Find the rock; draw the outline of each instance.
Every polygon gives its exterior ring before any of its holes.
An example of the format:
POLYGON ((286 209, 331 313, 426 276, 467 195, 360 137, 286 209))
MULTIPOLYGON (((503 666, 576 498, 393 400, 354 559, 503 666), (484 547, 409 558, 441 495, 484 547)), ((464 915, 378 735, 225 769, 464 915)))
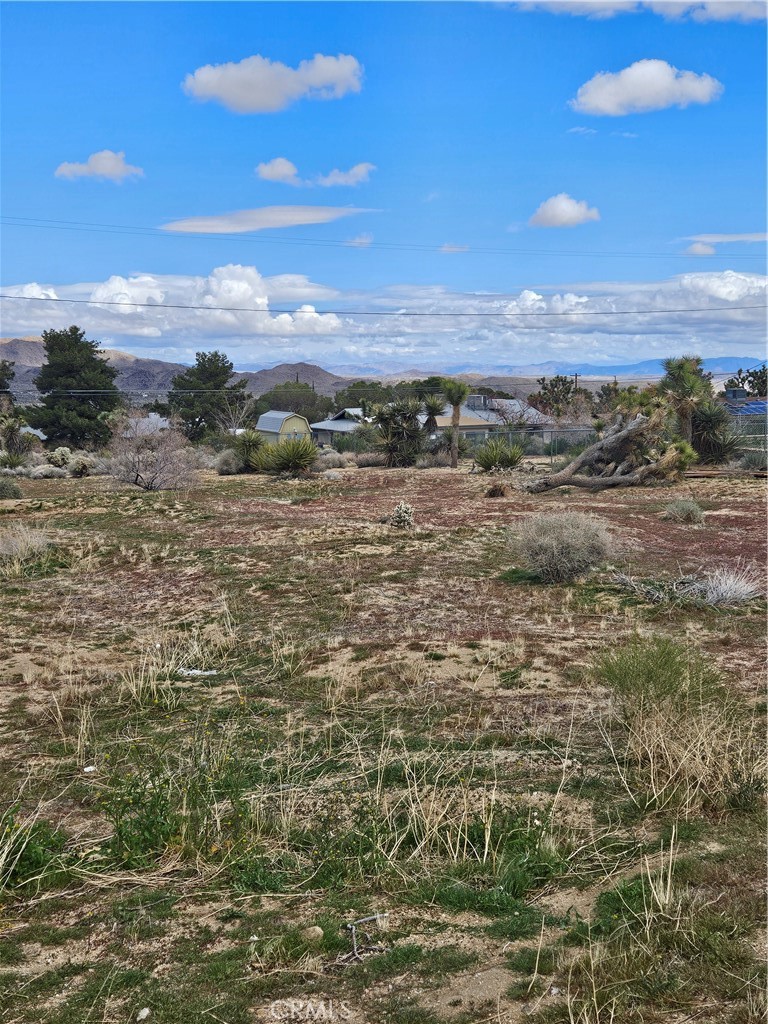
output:
POLYGON ((324 935, 323 929, 318 926, 310 926, 301 930, 300 935, 306 941, 314 944, 319 942, 323 939, 324 935))
POLYGON ((145 1007, 139 1011, 136 1017, 137 1022, 143 1021, 149 1018, 151 1012, 149 1008, 145 1007))
POLYGON ((323 474, 324 479, 329 480, 338 480, 342 479, 342 475, 336 471, 330 470, 326 470, 323 474))

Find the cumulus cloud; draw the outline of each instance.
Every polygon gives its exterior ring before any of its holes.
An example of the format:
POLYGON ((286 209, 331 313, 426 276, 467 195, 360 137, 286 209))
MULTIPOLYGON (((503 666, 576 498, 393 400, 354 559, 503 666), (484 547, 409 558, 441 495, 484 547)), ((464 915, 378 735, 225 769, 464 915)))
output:
POLYGON ((350 207, 304 206, 272 206, 245 210, 234 211, 219 215, 193 217, 171 222, 160 227, 165 231, 188 233, 236 233, 253 232, 267 229, 326 223, 349 216, 372 211, 350 207))
POLYGON ((532 226, 552 228, 553 227, 573 227, 586 222, 600 220, 600 214, 597 208, 589 206, 586 201, 577 201, 564 192, 553 196, 542 202, 528 222, 532 226))
POLYGON ((368 181, 371 172, 377 168, 371 163, 363 162, 355 165, 347 171, 343 171, 336 169, 332 170, 326 175, 317 176, 316 183, 321 187, 344 186, 354 186, 364 182, 368 181))
POLYGON ((690 255, 701 256, 706 256, 713 255, 716 251, 713 245, 701 242, 695 242, 686 249, 686 253, 690 255))
POLYGON ((371 172, 376 169, 375 165, 366 162, 357 164, 347 171, 336 169, 331 171, 326 175, 318 175, 312 179, 301 179, 298 174, 298 168, 290 161, 282 157, 278 157, 268 162, 259 164, 256 169, 256 173, 261 179, 297 186, 310 187, 316 185, 323 187, 346 186, 354 186, 368 181, 371 172))
POLYGON ((143 168, 126 163, 124 151, 116 152, 106 149, 90 155, 85 163, 71 162, 64 162, 59 165, 54 172, 56 177, 71 179, 89 177, 121 183, 127 178, 144 176, 143 168))
POLYGON ((595 19, 611 18, 619 14, 633 14, 645 11, 656 13, 670 20, 688 19, 700 22, 731 20, 745 22, 765 20, 767 7, 764 0, 700 0, 693 2, 686 0, 529 0, 516 4, 519 10, 541 10, 556 14, 566 14, 574 16, 585 16, 595 19))
POLYGON ((108 277, 104 282, 67 285, 34 282, 3 288, 4 294, 26 296, 28 301, 3 301, 5 333, 19 336, 35 334, 70 316, 104 346, 176 361, 193 361, 195 350, 216 348, 226 351, 237 365, 269 365, 289 359, 308 359, 329 367, 352 362, 387 364, 393 371, 408 366, 447 368, 458 365, 475 370, 549 360, 630 362, 694 350, 703 355, 759 355, 764 349, 764 318, 768 277, 732 271, 690 273, 662 281, 570 283, 557 287, 533 287, 508 293, 460 292, 437 285, 400 285, 377 291, 345 293, 295 274, 263 277, 256 267, 228 264, 201 276, 141 274, 108 277), (90 299, 95 304, 70 307, 43 301, 52 298, 90 299), (320 304, 366 311, 369 315, 324 313, 320 304), (418 317, 378 315, 392 309, 427 314, 418 317), (632 310, 632 316, 605 315, 632 310), (689 309, 697 312, 658 312, 689 309))
POLYGON ((693 103, 706 104, 716 100, 723 92, 723 85, 711 75, 679 70, 665 61, 657 59, 642 59, 619 72, 600 72, 579 88, 576 97, 570 101, 570 106, 579 112, 605 116, 617 116, 663 109, 674 106, 684 108, 693 103))
POLYGON ((282 157, 277 157, 270 161, 258 164, 255 171, 258 177, 264 180, 283 183, 300 187, 303 183, 298 175, 298 169, 291 161, 282 157))
POLYGON ((597 129, 580 126, 575 126, 567 130, 567 134, 592 135, 597 134, 597 129))
POLYGON ((322 100, 338 99, 350 93, 359 93, 362 87, 362 67, 353 56, 340 54, 336 57, 317 54, 310 59, 304 60, 295 69, 257 54, 238 62, 202 66, 184 78, 183 89, 187 94, 201 101, 216 101, 235 113, 270 113, 282 110, 301 99, 322 100))

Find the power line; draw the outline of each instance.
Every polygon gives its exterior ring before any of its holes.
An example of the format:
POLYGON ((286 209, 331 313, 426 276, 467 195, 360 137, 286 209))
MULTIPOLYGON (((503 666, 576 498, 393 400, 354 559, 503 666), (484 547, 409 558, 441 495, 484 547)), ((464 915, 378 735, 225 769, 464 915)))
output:
MULTIPOLYGON (((367 241, 364 246, 356 245, 351 240, 290 237, 271 234, 257 238, 253 232, 232 233, 220 232, 174 232, 159 228, 86 222, 48 220, 35 218, 13 217, 7 215, 1 218, 2 222, 12 227, 80 231, 111 234, 130 234, 153 237, 174 238, 186 238, 263 244, 282 244, 315 247, 363 248, 384 251, 409 251, 442 254, 441 245, 410 242, 385 242, 367 241)), ((591 251, 489 247, 485 246, 469 246, 458 254, 593 257, 599 258, 706 259, 714 257, 732 260, 765 260, 765 254, 741 254, 717 252, 703 257, 694 253, 661 253, 657 252, 597 250, 591 251)))
MULTIPOLYGON (((467 317, 572 317, 617 316, 631 315, 636 316, 667 314, 706 313, 768 308, 765 303, 722 307, 705 307, 640 310, 614 310, 553 312, 537 311, 514 312, 510 311, 477 312, 457 311, 432 312, 396 310, 379 311, 373 310, 347 310, 327 309, 310 311, 320 315, 398 317, 430 318, 467 317)), ((31 302, 63 303, 150 309, 170 309, 215 312, 241 312, 268 314, 295 314, 309 311, 294 309, 243 307, 228 307, 186 304, 127 302, 108 300, 79 299, 56 297, 19 296, 0 294, 0 299, 31 302)))

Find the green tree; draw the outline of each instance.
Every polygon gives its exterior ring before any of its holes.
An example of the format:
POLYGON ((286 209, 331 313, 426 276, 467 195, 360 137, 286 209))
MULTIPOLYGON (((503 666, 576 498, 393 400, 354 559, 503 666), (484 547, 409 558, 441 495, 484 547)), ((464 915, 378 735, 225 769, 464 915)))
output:
POLYGON ((685 355, 677 358, 667 358, 663 363, 665 374, 657 386, 657 392, 667 400, 677 419, 678 431, 683 440, 691 444, 693 435, 693 417, 695 409, 706 399, 712 397, 712 387, 710 378, 703 372, 703 361, 699 356, 685 355))
POLYGON ((247 383, 244 379, 230 385, 234 369, 232 362, 221 352, 197 352, 195 365, 173 378, 167 404, 170 411, 178 417, 183 425, 184 432, 191 441, 200 441, 217 430, 219 422, 226 416, 227 410, 246 391, 247 383))
POLYGON ((40 405, 28 407, 25 414, 30 425, 43 431, 50 443, 78 448, 99 448, 107 443, 111 433, 107 415, 119 406, 122 398, 114 382, 118 372, 99 356, 99 343, 85 339, 85 331, 73 325, 66 330, 49 330, 42 333, 46 359, 34 384, 43 397, 40 405))
POLYGON ((0 361, 0 411, 11 408, 13 404, 13 396, 10 389, 11 383, 15 376, 15 362, 4 359, 0 361))
POLYGON ((259 397, 259 403, 264 405, 267 409, 289 411, 305 417, 310 423, 319 421, 325 418, 334 408, 334 403, 331 398, 317 394, 309 384, 303 383, 288 382, 276 386, 259 397))
POLYGON ((367 381, 359 380, 336 392, 334 402, 337 411, 347 408, 358 408, 362 407, 371 408, 376 405, 385 405, 393 401, 397 396, 393 387, 383 385, 376 381, 367 381))
POLYGON ((444 378, 441 384, 443 394, 448 404, 452 405, 452 419, 451 424, 452 434, 451 457, 451 468, 458 468, 459 447, 458 443, 461 405, 465 402, 470 393, 469 385, 461 381, 444 378))
POLYGON ((768 367, 765 363, 760 366, 745 371, 739 369, 736 375, 725 382, 724 388, 745 388, 749 397, 765 397, 768 393, 768 367))

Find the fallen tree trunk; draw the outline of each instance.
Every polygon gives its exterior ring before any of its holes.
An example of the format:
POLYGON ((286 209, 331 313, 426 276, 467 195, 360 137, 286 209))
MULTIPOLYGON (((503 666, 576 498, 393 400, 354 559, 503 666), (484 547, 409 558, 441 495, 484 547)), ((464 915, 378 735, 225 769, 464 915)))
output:
POLYGON ((561 471, 530 481, 523 485, 523 489, 531 493, 538 493, 564 486, 577 486, 595 491, 618 487, 640 486, 654 479, 668 479, 676 475, 683 468, 680 452, 671 446, 653 461, 644 461, 644 453, 660 425, 660 417, 639 414, 627 424, 622 417, 607 430, 602 438, 579 455, 561 471))

